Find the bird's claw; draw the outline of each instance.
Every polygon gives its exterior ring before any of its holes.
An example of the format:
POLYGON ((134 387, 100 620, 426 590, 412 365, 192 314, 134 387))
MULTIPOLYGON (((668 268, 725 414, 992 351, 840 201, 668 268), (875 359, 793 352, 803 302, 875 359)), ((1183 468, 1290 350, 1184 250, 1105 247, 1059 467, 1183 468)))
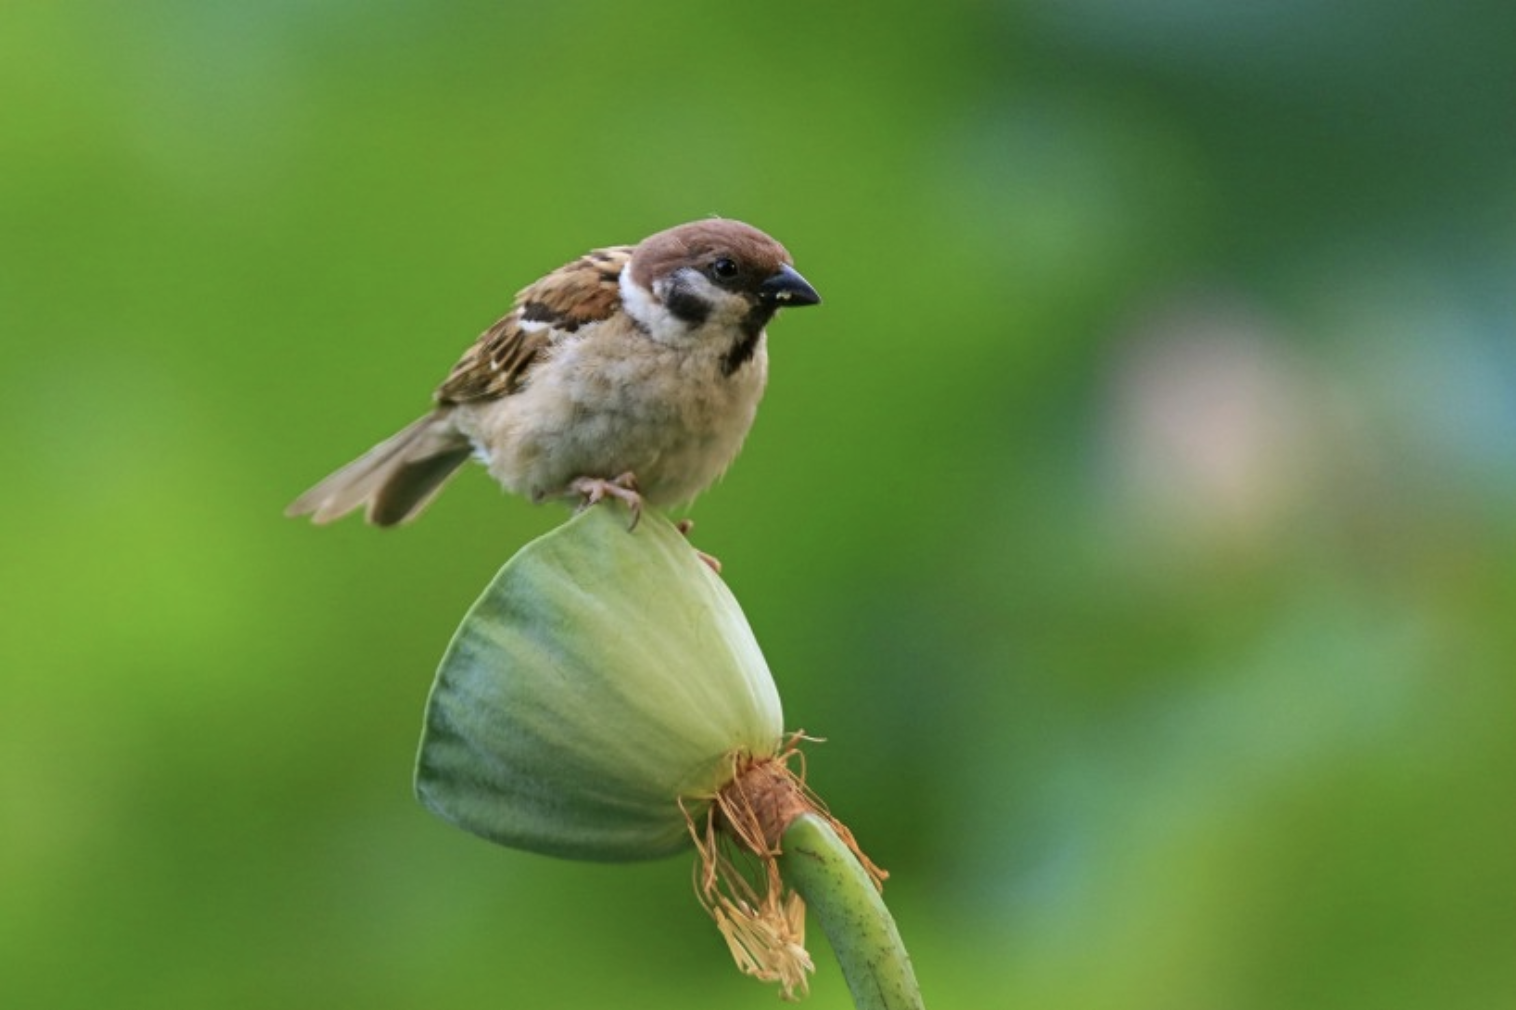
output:
POLYGON ((569 489, 583 497, 579 511, 596 504, 608 497, 615 498, 627 506, 631 515, 628 531, 634 530, 640 519, 642 508, 642 498, 638 492, 635 475, 630 471, 609 480, 590 477, 580 477, 571 482, 569 489))
MULTIPOLYGON (((642 510, 642 499, 638 491, 634 473, 628 472, 612 479, 582 477, 575 479, 569 486, 570 491, 583 497, 577 511, 582 511, 610 497, 623 502, 628 508, 631 515, 628 532, 634 530, 639 522, 642 510)), ((719 576, 723 566, 716 557, 692 546, 698 558, 719 576)), ((676 523, 677 529, 687 540, 694 525, 692 520, 684 519, 676 523)))
MULTIPOLYGON (((722 570, 721 562, 714 556, 691 545, 699 560, 706 564, 713 572, 719 575, 722 570)), ((689 540, 694 524, 693 520, 686 518, 678 521, 675 525, 679 533, 689 540)))

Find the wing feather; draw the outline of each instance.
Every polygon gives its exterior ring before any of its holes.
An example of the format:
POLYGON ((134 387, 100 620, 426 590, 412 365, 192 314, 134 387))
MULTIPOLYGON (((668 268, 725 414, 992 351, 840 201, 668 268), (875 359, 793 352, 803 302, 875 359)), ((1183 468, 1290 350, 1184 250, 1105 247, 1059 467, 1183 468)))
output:
POLYGON ((609 318, 620 306, 619 276, 631 256, 632 246, 621 246, 592 251, 523 289, 516 297, 511 311, 483 332, 455 366, 434 396, 440 405, 460 404, 508 396, 524 385, 533 366, 551 346, 587 324, 609 318))

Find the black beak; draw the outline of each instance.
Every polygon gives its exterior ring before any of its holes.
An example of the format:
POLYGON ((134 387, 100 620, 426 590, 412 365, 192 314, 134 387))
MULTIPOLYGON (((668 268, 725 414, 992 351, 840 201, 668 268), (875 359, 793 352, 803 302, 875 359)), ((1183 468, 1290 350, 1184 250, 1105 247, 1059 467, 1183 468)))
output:
POLYGON ((821 298, 811 285, 796 271, 788 265, 783 265, 777 272, 765 280, 759 287, 759 298, 762 303, 776 307, 814 305, 820 303, 821 298))

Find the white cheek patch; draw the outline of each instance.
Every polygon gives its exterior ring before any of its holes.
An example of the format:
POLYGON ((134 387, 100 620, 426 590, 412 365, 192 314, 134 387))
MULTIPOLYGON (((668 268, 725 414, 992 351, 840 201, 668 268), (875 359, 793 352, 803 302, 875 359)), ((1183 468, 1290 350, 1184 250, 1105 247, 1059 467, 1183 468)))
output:
POLYGON ((711 304, 716 305, 730 298, 729 294, 714 284, 701 272, 690 267, 681 272, 685 286, 694 291, 705 301, 711 304))
POLYGON ((667 313, 660 303, 655 300, 652 294, 633 282, 631 278, 631 268, 629 263, 619 274, 618 285, 623 307, 627 314, 644 328, 651 331, 657 328, 659 321, 667 318, 667 313))
POLYGON ((712 330, 722 332, 736 324, 749 309, 746 300, 715 285, 699 271, 689 267, 682 268, 673 275, 655 281, 651 293, 631 281, 629 266, 623 269, 618 282, 624 311, 653 339, 667 344, 685 344, 712 330))

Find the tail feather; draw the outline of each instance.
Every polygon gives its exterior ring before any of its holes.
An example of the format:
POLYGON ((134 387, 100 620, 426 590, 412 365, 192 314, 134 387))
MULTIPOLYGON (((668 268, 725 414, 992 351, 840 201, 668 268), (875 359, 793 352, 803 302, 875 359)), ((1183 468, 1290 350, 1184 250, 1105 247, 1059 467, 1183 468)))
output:
POLYGON ((409 520, 421 512, 459 466, 469 458, 473 450, 467 438, 457 431, 445 411, 436 411, 421 418, 315 485, 287 507, 285 514, 291 517, 309 515, 316 524, 327 524, 363 506, 367 521, 377 526, 389 526, 409 520))

